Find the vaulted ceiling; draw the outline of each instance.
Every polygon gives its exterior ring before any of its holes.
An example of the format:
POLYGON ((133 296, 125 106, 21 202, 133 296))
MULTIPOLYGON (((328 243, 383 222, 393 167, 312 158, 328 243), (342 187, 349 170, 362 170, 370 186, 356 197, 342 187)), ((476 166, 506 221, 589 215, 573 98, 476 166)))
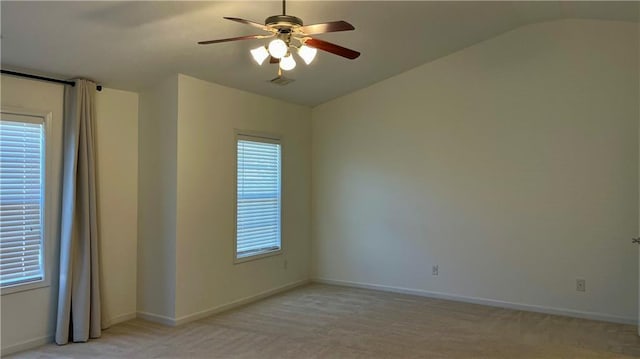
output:
POLYGON ((109 87, 137 92, 174 73, 182 73, 220 84, 304 105, 314 106, 521 26, 533 23, 568 18, 638 21, 638 2, 511 2, 343 1, 291 1, 287 3, 287 13, 302 18, 306 24, 344 19, 354 25, 355 31, 324 34, 317 37, 363 52, 361 56, 352 61, 322 51, 310 66, 300 64, 288 75, 296 81, 283 87, 267 82, 276 76, 277 65, 265 64, 259 67, 251 58, 248 50, 266 42, 262 39, 202 46, 196 41, 258 33, 254 28, 222 19, 223 16, 239 17, 262 23, 266 17, 281 13, 280 1, 175 2, 145 1, 134 2, 96 1, 42 2, 20 1, 1 1, 1 61, 4 68, 25 69, 70 78, 78 76, 92 78, 109 87))

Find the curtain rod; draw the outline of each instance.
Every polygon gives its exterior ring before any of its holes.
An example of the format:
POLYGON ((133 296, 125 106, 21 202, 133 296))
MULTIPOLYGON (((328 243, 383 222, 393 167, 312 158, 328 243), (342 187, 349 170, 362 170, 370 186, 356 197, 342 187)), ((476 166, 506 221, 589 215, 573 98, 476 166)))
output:
MULTIPOLYGON (((28 78, 33 79, 50 82, 58 83, 72 86, 76 86, 74 81, 68 81, 51 78, 37 75, 29 74, 18 72, 1 69, 0 73, 15 76, 28 78)), ((102 86, 100 85, 96 85, 97 91, 102 91, 102 86)))

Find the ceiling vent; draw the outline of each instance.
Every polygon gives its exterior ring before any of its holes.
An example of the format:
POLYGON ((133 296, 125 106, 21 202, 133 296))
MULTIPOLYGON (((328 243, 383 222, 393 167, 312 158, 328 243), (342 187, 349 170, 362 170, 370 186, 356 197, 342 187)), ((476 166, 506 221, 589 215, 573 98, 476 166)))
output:
POLYGON ((284 86, 290 84, 290 83, 296 81, 293 79, 287 78, 283 76, 279 76, 269 81, 270 82, 277 85, 284 86))

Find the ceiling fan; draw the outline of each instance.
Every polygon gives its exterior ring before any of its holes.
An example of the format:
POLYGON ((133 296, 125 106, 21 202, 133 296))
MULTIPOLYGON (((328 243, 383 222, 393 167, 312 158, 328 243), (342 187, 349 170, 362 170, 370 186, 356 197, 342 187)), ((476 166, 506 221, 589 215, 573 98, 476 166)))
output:
POLYGON ((251 35, 213 40, 201 41, 197 43, 203 45, 242 40, 262 39, 273 38, 267 46, 261 46, 251 50, 251 55, 260 66, 270 56, 270 63, 279 63, 279 77, 283 76, 281 70, 290 71, 297 66, 292 52, 297 53, 307 65, 311 63, 315 57, 318 49, 327 52, 352 60, 360 56, 359 52, 322 40, 310 36, 331 32, 348 31, 356 29, 346 21, 335 21, 304 26, 302 19, 286 14, 286 2, 282 0, 282 15, 274 15, 266 18, 264 25, 253 21, 232 17, 223 17, 225 19, 255 27, 267 32, 269 34, 259 35, 251 35))

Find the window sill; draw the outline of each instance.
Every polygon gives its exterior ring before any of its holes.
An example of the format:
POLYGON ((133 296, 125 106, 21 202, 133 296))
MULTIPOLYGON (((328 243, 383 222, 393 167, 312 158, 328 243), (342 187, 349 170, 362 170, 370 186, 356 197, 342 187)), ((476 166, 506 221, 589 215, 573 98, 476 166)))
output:
POLYGON ((280 248, 279 250, 257 253, 249 256, 237 258, 235 258, 234 263, 234 264, 238 264, 251 261, 260 259, 273 256, 280 255, 284 252, 280 248))
POLYGON ((2 296, 16 293, 26 291, 48 287, 51 285, 45 280, 39 280, 41 281, 36 281, 20 284, 4 287, 0 288, 0 295, 2 296))

